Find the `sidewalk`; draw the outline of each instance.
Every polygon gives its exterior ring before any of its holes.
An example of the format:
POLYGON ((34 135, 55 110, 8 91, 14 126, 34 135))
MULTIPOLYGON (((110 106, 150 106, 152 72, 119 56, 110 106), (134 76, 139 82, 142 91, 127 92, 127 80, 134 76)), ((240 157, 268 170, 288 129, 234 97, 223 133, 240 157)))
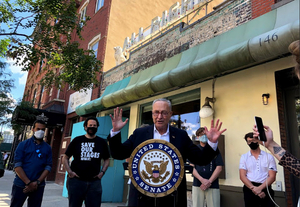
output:
MULTIPOLYGON (((47 182, 44 194, 42 206, 45 207, 68 207, 68 199, 63 197, 62 198, 62 193, 63 187, 53 182, 47 182)), ((14 177, 15 175, 13 171, 10 171, 6 170, 4 176, 5 177, 0 178, 0 207, 9 207, 10 203, 11 195, 10 195, 14 177)), ((125 206, 125 204, 123 203, 102 203, 101 207, 118 207, 125 206)), ((27 207, 27 202, 25 202, 24 207, 27 207)))

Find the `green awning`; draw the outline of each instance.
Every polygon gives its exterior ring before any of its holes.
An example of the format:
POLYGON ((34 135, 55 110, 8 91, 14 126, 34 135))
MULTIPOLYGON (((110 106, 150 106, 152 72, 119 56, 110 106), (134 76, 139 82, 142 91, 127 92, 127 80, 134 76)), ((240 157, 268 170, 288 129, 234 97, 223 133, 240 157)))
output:
POLYGON ((84 104, 80 105, 76 107, 76 113, 81 116, 99 111, 104 108, 103 104, 102 103, 102 98, 107 95, 112 94, 117 91, 124 89, 128 84, 131 78, 132 77, 128 77, 124 79, 113 84, 107 86, 104 91, 102 96, 97 99, 91 101, 84 104))
POLYGON ((128 102, 148 97, 151 95, 165 91, 177 86, 178 87, 183 86, 194 81, 200 81, 214 76, 258 63, 273 59, 281 55, 288 53, 288 47, 290 43, 300 38, 299 29, 299 0, 296 0, 244 24, 185 51, 151 67, 133 75, 127 86, 121 89, 104 94, 100 97, 101 101, 94 100, 90 102, 90 108, 83 105, 76 108, 76 113, 79 115, 87 114, 86 107, 89 113, 101 110, 101 109, 124 104, 128 102), (264 42, 267 37, 271 40, 264 42))
POLYGON ((0 146, 0 153, 2 152, 6 152, 4 151, 9 152, 10 152, 12 147, 12 143, 1 143, 0 146))

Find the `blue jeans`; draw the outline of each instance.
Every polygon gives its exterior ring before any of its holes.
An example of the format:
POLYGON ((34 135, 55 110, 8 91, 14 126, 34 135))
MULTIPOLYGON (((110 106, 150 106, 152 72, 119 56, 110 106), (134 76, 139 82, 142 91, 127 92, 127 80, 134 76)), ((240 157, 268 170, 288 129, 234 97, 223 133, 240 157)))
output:
POLYGON ((101 181, 102 180, 98 179, 91 181, 83 181, 75 177, 73 178, 68 178, 67 187, 68 189, 69 207, 81 207, 84 200, 85 202, 85 206, 88 207, 100 207, 101 205, 102 189, 101 181))
POLYGON ((45 186, 39 186, 37 190, 33 192, 27 193, 23 193, 23 190, 24 188, 14 185, 13 184, 12 189, 11 207, 22 207, 27 197, 28 197, 28 202, 27 200, 28 206, 29 207, 41 207, 43 196, 45 186))

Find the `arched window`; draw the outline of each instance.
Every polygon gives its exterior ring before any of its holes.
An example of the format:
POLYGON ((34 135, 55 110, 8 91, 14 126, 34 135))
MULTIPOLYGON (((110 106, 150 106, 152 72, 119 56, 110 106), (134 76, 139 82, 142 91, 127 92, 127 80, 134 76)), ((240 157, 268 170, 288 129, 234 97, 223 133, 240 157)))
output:
POLYGON ((37 89, 35 89, 33 95, 32 103, 34 104, 35 102, 37 89))

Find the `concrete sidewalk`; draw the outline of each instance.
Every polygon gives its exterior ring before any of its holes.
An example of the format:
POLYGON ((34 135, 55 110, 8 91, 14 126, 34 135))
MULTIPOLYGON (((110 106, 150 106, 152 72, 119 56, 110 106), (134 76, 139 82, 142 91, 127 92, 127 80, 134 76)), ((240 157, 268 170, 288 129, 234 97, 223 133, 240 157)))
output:
MULTIPOLYGON (((62 198, 62 193, 63 187, 53 182, 47 182, 44 194, 42 206, 45 207, 68 207, 68 199, 63 197, 62 198)), ((13 171, 10 171, 6 170, 4 175, 0 180, 0 207, 9 207, 10 203, 11 195, 10 195, 14 177, 15 175, 13 171)), ((101 207, 118 207, 125 206, 125 203, 102 203, 101 207)), ((25 202, 24 207, 27 207, 27 202, 25 202)))

